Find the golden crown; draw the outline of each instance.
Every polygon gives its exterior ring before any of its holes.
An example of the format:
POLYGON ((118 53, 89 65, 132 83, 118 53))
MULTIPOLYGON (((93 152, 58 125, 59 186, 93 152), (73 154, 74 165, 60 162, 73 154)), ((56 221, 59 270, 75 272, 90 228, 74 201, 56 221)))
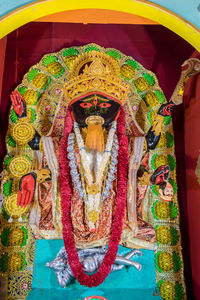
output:
POLYGON ((119 63, 115 59, 104 53, 92 50, 88 53, 84 53, 78 56, 75 60, 71 65, 68 75, 68 80, 64 87, 65 96, 67 101, 70 102, 88 93, 94 92, 98 93, 99 92, 118 100, 123 104, 126 102, 129 89, 128 84, 121 78, 120 73, 119 63))

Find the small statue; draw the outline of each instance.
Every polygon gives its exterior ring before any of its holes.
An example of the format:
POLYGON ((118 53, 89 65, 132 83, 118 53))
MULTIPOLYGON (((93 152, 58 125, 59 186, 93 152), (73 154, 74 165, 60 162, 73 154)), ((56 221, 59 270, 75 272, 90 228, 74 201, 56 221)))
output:
POLYGON ((168 182, 162 182, 164 183, 160 184, 159 189, 159 193, 161 200, 162 200, 167 202, 172 201, 173 195, 174 194, 172 185, 168 182))
MULTIPOLYGON (((68 261, 67 254, 63 246, 59 252, 54 260, 46 263, 46 266, 52 269, 56 273, 58 282, 61 287, 66 287, 67 283, 68 285, 74 277, 68 261)), ((98 247, 91 249, 82 249, 77 251, 79 258, 81 264, 84 272, 93 273, 97 271, 101 265, 103 261, 104 257, 107 252, 107 248, 103 246, 102 247, 98 247)), ((131 260, 132 257, 137 255, 141 256, 142 252, 139 250, 131 250, 130 252, 124 255, 118 255, 116 258, 114 263, 111 268, 111 272, 123 269, 126 266, 133 266, 139 271, 141 271, 142 265, 137 262, 131 260)))

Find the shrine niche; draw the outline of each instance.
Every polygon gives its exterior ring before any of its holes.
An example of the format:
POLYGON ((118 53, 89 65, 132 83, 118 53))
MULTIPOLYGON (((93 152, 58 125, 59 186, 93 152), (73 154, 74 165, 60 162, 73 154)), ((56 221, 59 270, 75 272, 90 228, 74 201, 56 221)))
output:
POLYGON ((172 98, 168 102, 159 86, 156 76, 132 58, 115 49, 105 49, 93 43, 80 47, 67 48, 46 55, 28 71, 23 80, 11 94, 12 107, 10 111, 8 132, 6 138, 7 154, 5 158, 1 189, 3 204, 1 218, 1 270, 2 278, 7 278, 8 294, 10 298, 26 298, 30 290, 34 269, 35 240, 63 240, 64 246, 51 261, 46 260, 46 267, 52 276, 57 278, 58 286, 67 288, 75 281, 90 288, 98 286, 121 270, 135 268, 137 272, 143 272, 142 254, 144 248, 155 252, 155 270, 157 287, 162 299, 185 299, 185 293, 179 224, 179 211, 177 199, 176 162, 174 151, 174 139, 171 116, 173 110, 181 101, 186 80, 200 70, 195 65, 199 62, 192 60, 186 63, 172 98))

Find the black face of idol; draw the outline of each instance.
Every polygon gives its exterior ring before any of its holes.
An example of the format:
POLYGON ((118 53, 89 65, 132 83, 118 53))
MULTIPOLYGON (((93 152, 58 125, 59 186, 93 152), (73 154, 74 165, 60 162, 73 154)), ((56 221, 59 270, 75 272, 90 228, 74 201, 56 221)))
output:
POLYGON ((103 127, 108 127, 115 119, 118 115, 120 108, 120 104, 117 102, 102 95, 96 94, 92 94, 78 100, 74 103, 71 106, 71 110, 72 108, 73 115, 76 121, 81 127, 85 127, 87 126, 85 122, 86 118, 93 115, 100 116, 104 119, 104 123, 103 127))

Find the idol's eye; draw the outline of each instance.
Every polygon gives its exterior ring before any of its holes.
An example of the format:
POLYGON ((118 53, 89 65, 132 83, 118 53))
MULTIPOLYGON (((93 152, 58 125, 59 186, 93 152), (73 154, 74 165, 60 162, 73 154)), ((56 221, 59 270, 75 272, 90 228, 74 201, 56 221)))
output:
POLYGON ((88 108, 92 106, 92 104, 87 102, 84 102, 79 105, 84 108, 88 108))
POLYGON ((107 108, 111 106, 111 104, 107 103, 102 103, 98 105, 103 108, 107 108))

